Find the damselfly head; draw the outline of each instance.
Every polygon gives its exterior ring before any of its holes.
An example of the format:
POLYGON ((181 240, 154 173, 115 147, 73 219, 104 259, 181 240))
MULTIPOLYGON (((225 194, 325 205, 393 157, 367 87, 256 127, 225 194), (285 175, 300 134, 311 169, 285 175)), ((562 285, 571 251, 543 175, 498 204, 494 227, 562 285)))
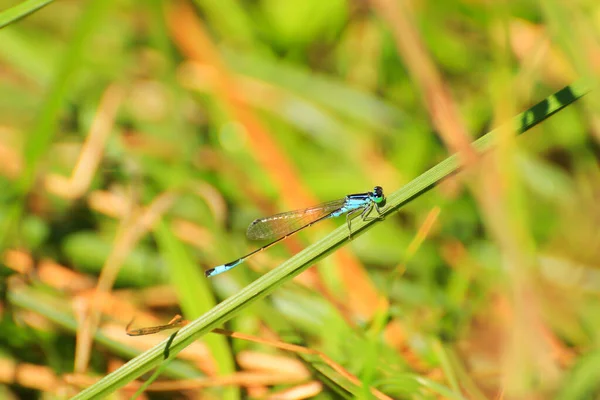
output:
POLYGON ((385 206, 385 197, 383 192, 383 188, 380 186, 375 186, 371 194, 370 195, 373 201, 379 205, 383 206, 384 204, 385 206))

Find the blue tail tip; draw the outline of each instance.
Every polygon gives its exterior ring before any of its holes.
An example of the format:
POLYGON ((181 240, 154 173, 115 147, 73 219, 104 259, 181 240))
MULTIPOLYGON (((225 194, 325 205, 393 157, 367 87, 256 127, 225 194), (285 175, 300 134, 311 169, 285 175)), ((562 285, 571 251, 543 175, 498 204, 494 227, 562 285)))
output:
POLYGON ((215 268, 211 268, 211 269, 205 271, 205 277, 209 278, 210 277, 214 275, 215 275, 215 268))

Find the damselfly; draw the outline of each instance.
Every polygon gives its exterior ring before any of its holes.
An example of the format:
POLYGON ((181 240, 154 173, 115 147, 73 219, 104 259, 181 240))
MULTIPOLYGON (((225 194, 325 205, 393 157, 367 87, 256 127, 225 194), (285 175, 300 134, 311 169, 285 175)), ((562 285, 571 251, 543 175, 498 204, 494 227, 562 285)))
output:
POLYGON ((350 217, 361 210, 361 219, 365 219, 373 208, 381 215, 380 207, 385 206, 386 200, 381 186, 375 186, 373 191, 369 192, 347 195, 345 198, 325 203, 305 209, 286 212, 255 220, 248 226, 247 237, 252 240, 273 240, 272 242, 249 253, 244 256, 233 261, 210 269, 205 272, 206 277, 211 277, 227 271, 239 265, 252 256, 266 249, 296 233, 318 222, 346 214, 348 228, 351 236, 350 217))

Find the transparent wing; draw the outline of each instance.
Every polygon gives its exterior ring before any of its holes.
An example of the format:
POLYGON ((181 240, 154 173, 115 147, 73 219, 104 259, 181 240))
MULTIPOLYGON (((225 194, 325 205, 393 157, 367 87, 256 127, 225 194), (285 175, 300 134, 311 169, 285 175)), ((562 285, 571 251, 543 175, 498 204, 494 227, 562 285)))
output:
POLYGON ((346 199, 340 199, 304 209, 286 212, 267 217, 254 220, 249 226, 247 232, 247 237, 252 240, 273 240, 284 236, 327 215, 340 208, 344 205, 346 199))

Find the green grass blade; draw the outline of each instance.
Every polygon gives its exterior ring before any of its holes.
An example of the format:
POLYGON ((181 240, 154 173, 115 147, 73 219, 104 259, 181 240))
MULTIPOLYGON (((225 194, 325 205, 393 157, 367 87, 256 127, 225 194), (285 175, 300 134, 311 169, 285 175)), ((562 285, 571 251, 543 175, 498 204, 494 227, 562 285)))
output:
POLYGON ((34 127, 31 132, 24 151, 25 161, 25 169, 20 188, 24 192, 28 191, 34 180, 36 166, 49 147, 57 131, 57 126, 61 110, 68 95, 72 77, 81 65, 81 60, 87 48, 89 41, 103 17, 110 1, 95 0, 87 3, 73 34, 73 38, 66 51, 54 79, 53 84, 40 110, 34 127))
POLYGON ((582 357, 572 369, 569 374, 568 378, 557 399, 571 399, 592 398, 591 393, 597 393, 600 386, 600 352, 596 351, 582 357))
POLYGON ((334 370, 319 357, 313 354, 300 354, 297 355, 318 379, 319 381, 324 383, 328 388, 341 398, 348 399, 356 399, 361 388, 354 384, 334 370))
POLYGON ((54 0, 29 0, 23 2, 4 11, 0 12, 0 29, 34 12, 52 2, 54 0))
MULTIPOLYGON (((175 288, 183 311, 186 318, 195 318, 202 315, 204 311, 214 305, 215 301, 206 280, 185 247, 175 236, 164 222, 160 222, 155 229, 155 236, 163 255, 169 266, 170 275, 175 288)), ((217 362, 219 373, 223 375, 235 373, 234 357, 231 353, 225 337, 218 335, 214 335, 204 340, 217 362)), ((220 395, 224 399, 239 399, 239 393, 232 387, 220 395)))
POLYGON ((253 57, 224 47, 223 51, 229 65, 233 66, 239 73, 272 83, 299 95, 308 100, 309 105, 318 105, 334 111, 353 121, 379 131, 389 132, 408 123, 408 118, 402 110, 375 96, 369 95, 329 78, 283 64, 270 62, 262 58, 253 57))
MULTIPOLYGON (((10 290, 7 295, 9 303, 13 306, 34 312, 41 315, 61 328, 70 332, 75 332, 78 328, 78 323, 75 319, 72 313, 72 306, 69 301, 45 294, 34 288, 25 288, 17 290, 10 290)), ((133 357, 139 354, 139 350, 120 342, 114 340, 99 330, 94 333, 94 341, 113 353, 122 357, 133 357)), ((202 376, 201 372, 196 369, 186 362, 175 360, 165 371, 166 375, 174 378, 183 379, 190 379, 202 376)))
MULTIPOLYGON (((330 234, 289 259, 276 268, 245 287, 237 294, 228 298, 181 330, 170 346, 170 358, 174 356, 194 341, 230 319, 239 312, 270 293, 340 247, 350 242, 347 227, 343 225, 330 234)), ((155 367, 163 361, 164 347, 167 341, 163 342, 137 357, 74 397, 76 399, 102 398, 155 367)), ((557 92, 518 116, 509 122, 509 127, 521 134, 583 96, 590 90, 588 82, 580 81, 557 92)), ((384 217, 389 216, 405 204, 434 187, 438 182, 458 170, 459 166, 458 157, 454 154, 424 173, 395 192, 388 196, 387 204, 382 213, 384 217)), ((480 152, 488 151, 493 145, 500 128, 490 132, 472 144, 480 152)), ((382 221, 376 218, 365 221, 358 218, 353 224, 353 239, 382 221)))

